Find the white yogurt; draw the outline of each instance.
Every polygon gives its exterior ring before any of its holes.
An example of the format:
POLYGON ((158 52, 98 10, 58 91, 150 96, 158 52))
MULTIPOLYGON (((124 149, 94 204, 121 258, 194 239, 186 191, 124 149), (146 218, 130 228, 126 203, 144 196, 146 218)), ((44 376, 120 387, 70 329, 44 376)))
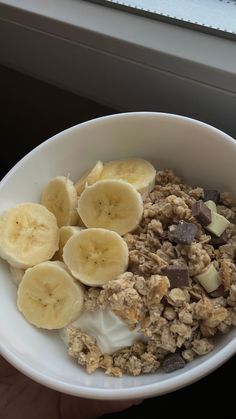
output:
MULTIPOLYGON (((79 328, 85 333, 96 338, 99 347, 103 353, 111 354, 118 350, 133 344, 138 340, 143 339, 143 335, 135 329, 136 330, 131 331, 124 322, 111 311, 107 310, 103 310, 99 309, 98 311, 94 312, 87 311, 81 314, 81 316, 70 325, 79 328)), ((63 328, 60 333, 61 337, 68 346, 68 343, 66 333, 66 328, 63 328)))

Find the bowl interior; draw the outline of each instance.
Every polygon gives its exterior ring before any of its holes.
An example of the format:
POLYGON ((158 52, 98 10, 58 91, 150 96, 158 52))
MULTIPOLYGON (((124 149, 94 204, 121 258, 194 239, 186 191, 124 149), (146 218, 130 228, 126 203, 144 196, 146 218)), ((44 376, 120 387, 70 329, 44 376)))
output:
MULTIPOLYGON (((235 173, 236 145, 232 139, 220 131, 199 122, 179 116, 153 113, 130 113, 101 118, 73 127, 44 142, 21 160, 0 183, 0 211, 22 202, 39 202, 41 190, 50 179, 57 175, 69 175, 72 180, 76 181, 82 173, 99 159, 103 161, 129 157, 142 157, 152 162, 157 169, 172 168, 188 182, 192 184, 236 193, 235 173)), ((136 377, 125 376, 119 379, 106 376, 100 372, 89 375, 66 355, 66 349, 57 332, 49 332, 36 329, 25 321, 16 308, 16 286, 10 281, 7 264, 0 260, 0 305, 1 309, 0 324, 0 348, 3 355, 19 369, 32 378, 48 386, 64 392, 90 398, 117 399, 145 397, 165 393, 186 385, 205 375, 227 360, 236 350, 236 329, 221 337, 214 352, 206 356, 198 358, 182 370, 169 374, 161 373, 136 377)))

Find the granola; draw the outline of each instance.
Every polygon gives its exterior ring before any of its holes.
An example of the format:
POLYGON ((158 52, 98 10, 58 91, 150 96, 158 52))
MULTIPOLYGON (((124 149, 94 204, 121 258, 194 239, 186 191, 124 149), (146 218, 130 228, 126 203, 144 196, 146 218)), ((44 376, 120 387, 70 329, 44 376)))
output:
POLYGON ((172 170, 157 171, 155 187, 144 200, 144 210, 143 217, 137 229, 131 233, 127 233, 124 237, 129 249, 129 270, 100 288, 87 288, 85 294, 85 310, 96 312, 99 308, 111 310, 132 329, 138 327, 145 338, 110 355, 101 352, 95 338, 87 335, 77 328, 70 326, 67 330, 69 341, 69 354, 90 373, 99 368, 104 369, 106 374, 119 377, 123 374, 138 375, 152 373, 167 363, 170 372, 174 368, 171 359, 182 368, 184 362, 191 362, 195 357, 209 353, 215 346, 214 337, 220 333, 227 333, 231 327, 236 325, 236 227, 235 223, 236 209, 236 198, 228 192, 221 193, 217 212, 231 222, 221 239, 217 241, 210 232, 193 217, 192 208, 195 203, 204 198, 204 190, 200 187, 193 187, 184 183, 172 170), (212 262, 218 273, 222 284, 215 290, 209 293, 201 286, 196 277, 207 269, 212 262), (187 286, 172 287, 165 270, 170 265, 174 267, 187 266, 189 277, 187 286), (176 243, 174 238, 177 225, 182 222, 191 223, 196 226, 196 235, 190 244, 176 243), (173 358, 171 354, 178 355, 173 358))

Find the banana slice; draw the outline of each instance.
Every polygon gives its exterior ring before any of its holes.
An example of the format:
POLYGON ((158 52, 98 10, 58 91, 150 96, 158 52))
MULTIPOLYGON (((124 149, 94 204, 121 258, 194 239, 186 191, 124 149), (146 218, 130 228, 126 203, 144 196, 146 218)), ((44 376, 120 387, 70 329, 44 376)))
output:
POLYGON ((76 225, 78 218, 78 214, 76 210, 78 197, 75 187, 72 181, 68 178, 64 176, 57 176, 50 181, 47 185, 43 191, 41 201, 42 205, 43 205, 56 216, 58 225, 60 227, 66 225, 76 225))
POLYGON ((9 264, 9 269, 12 281, 18 286, 20 283, 24 275, 25 271, 24 269, 16 268, 10 265, 9 264))
POLYGON ((100 228, 89 228, 91 229, 86 229, 71 237, 67 242, 64 248, 63 257, 65 263, 74 277, 78 279, 83 283, 90 286, 101 286, 110 280, 114 279, 120 274, 126 271, 128 264, 128 248, 126 242, 116 233, 112 231, 100 228))
POLYGON ((102 172, 103 168, 103 164, 101 161, 97 161, 94 167, 85 172, 83 176, 75 183, 75 188, 77 192, 77 194, 79 197, 87 185, 88 186, 89 186, 96 182, 99 178, 102 172))
POLYGON ((143 202, 141 196, 132 185, 121 180, 112 180, 108 179, 106 180, 98 181, 93 185, 85 189, 82 193, 78 201, 78 212, 84 224, 88 227, 100 227, 115 231, 121 235, 123 235, 135 229, 138 225, 142 217, 143 211, 143 202))
POLYGON ((63 249, 66 243, 72 235, 79 233, 83 228, 82 227, 74 226, 63 226, 60 228, 59 237, 59 248, 58 252, 54 255, 54 258, 58 258, 58 259, 62 260, 63 249))
POLYGON ((15 206, 15 207, 5 211, 0 217, 0 255, 3 259, 7 260, 9 264, 15 267, 24 269, 35 265, 41 262, 51 259, 58 248, 59 232, 55 216, 42 205, 34 203, 23 203, 15 206))
POLYGON ((17 304, 18 308, 22 313, 28 322, 40 328, 49 329, 58 329, 64 327, 80 315, 83 305, 84 292, 82 287, 67 271, 65 265, 61 262, 57 262, 48 261, 39 264, 31 268, 27 269, 21 282, 18 288, 17 299, 17 304))
POLYGON ((154 188, 155 182, 156 171, 152 164, 146 160, 138 158, 130 158, 128 159, 118 160, 107 162, 109 163, 104 164, 103 170, 100 176, 100 180, 105 179, 120 179, 126 181, 134 186, 137 191, 144 197, 154 188))

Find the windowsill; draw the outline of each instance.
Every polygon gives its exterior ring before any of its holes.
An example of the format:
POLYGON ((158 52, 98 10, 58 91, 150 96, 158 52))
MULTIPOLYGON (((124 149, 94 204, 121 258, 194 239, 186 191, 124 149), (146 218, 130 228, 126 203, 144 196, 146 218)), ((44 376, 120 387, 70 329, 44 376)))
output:
POLYGON ((173 25, 81 0, 0 0, 0 38, 1 47, 0 63, 101 102, 115 108, 123 110, 148 109, 183 113, 192 115, 224 128, 228 127, 228 132, 235 130, 233 122, 234 118, 231 113, 236 104, 236 66, 235 41, 222 38, 173 25), (221 112, 225 112, 222 122, 218 123, 221 112), (211 109, 213 105, 219 110, 211 109))
POLYGON ((236 42, 220 38, 207 34, 161 22, 98 5, 81 0, 42 0, 38 1, 28 0, 21 0, 20 5, 18 0, 2 0, 0 4, 0 16, 4 19, 11 20, 19 24, 26 25, 38 30, 95 48, 149 65, 200 81, 231 91, 236 93, 236 56, 235 52, 236 42))

